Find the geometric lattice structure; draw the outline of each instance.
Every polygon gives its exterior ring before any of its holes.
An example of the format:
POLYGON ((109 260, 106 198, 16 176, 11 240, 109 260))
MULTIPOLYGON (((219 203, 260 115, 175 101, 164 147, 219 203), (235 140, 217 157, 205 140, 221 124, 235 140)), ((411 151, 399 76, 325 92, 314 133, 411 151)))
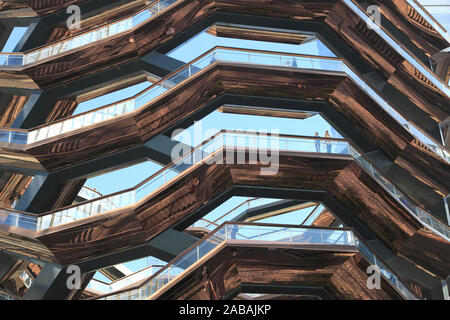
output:
POLYGON ((104 0, 0 1, 0 132, 0 299, 387 299, 449 299, 450 273, 450 116, 450 38, 446 29, 416 0, 377 1, 205 0, 108 1, 104 0))

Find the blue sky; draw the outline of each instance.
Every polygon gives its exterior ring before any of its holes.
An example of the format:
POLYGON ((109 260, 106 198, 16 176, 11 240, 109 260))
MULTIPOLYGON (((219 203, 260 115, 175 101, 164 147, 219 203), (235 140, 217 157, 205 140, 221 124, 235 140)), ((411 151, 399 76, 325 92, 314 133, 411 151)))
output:
POLYGON ((29 27, 15 27, 11 33, 10 36, 2 49, 2 52, 14 52, 14 49, 19 42, 22 37, 25 33, 28 28, 29 27))

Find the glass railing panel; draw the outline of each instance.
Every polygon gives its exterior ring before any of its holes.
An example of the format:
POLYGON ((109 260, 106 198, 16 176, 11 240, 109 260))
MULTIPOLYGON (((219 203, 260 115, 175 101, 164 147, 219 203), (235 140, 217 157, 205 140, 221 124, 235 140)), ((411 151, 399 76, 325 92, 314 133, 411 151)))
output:
POLYGON ((8 65, 16 66, 20 66, 23 65, 23 55, 9 55, 8 58, 8 65))
POLYGON ((55 44, 51 46, 50 55, 51 56, 58 54, 61 50, 62 44, 60 41, 59 43, 55 43, 55 44))
POLYGON ((39 50, 40 54, 39 55, 39 59, 45 59, 49 57, 50 53, 50 47, 47 47, 43 48, 39 50))
POLYGON ((0 55, 0 65, 20 66, 26 64, 33 63, 37 61, 51 57, 69 50, 71 50, 93 43, 129 30, 152 18, 152 16, 160 12, 177 1, 175 0, 166 0, 158 2, 126 19, 105 26, 95 30, 90 31, 72 38, 57 42, 48 46, 36 49, 25 54, 7 55, 6 54, 0 55))
POLYGON ((152 266, 139 271, 116 281, 110 283, 106 283, 93 279, 89 283, 88 288, 99 292, 103 294, 108 294, 122 289, 125 287, 132 285, 149 277, 161 269, 161 267, 152 266))
POLYGON ((83 118, 81 117, 76 117, 72 119, 73 123, 72 121, 72 130, 76 130, 82 128, 83 126, 83 121, 82 123, 83 118))
MULTIPOLYGON (((64 121, 63 120, 62 133, 65 133, 71 131, 73 127, 73 119, 68 119, 64 121)), ((39 140, 39 135, 37 139, 39 140)))
POLYGON ((415 300, 417 299, 405 285, 399 280, 397 276, 395 276, 385 264, 370 250, 368 248, 365 244, 357 239, 355 239, 357 247, 359 251, 372 265, 377 266, 379 270, 388 281, 408 300, 415 300))
POLYGON ((236 217, 245 211, 256 207, 264 205, 271 202, 276 201, 276 199, 254 198, 250 198, 252 199, 248 199, 233 209, 223 214, 215 219, 209 220, 208 215, 202 219, 198 220, 191 226, 194 227, 206 228, 210 230, 214 230, 217 226, 227 221, 232 221, 236 217))
POLYGON ((357 162, 382 186, 405 208, 414 216, 425 224, 430 227, 434 230, 445 236, 447 241, 450 241, 450 228, 444 223, 435 218, 416 205, 407 197, 394 185, 388 180, 369 162, 357 151, 352 147, 350 147, 352 155, 357 162))
MULTIPOLYGON (((251 226, 245 225, 239 226, 236 224, 231 225, 226 225, 227 233, 227 239, 234 240, 232 239, 243 240, 263 242, 293 242, 293 236, 292 231, 288 228, 284 228, 275 230, 271 227, 251 226)), ((294 236, 294 238, 299 235, 298 234, 294 236)), ((303 232, 300 233, 303 235, 303 232)))
MULTIPOLYGON (((187 66, 168 78, 144 91, 135 98, 124 101, 107 108, 88 113, 80 117, 65 120, 61 133, 63 133, 106 120, 136 110, 159 96, 163 93, 172 88, 205 67, 216 61, 226 61, 285 66, 287 61, 290 61, 290 67, 296 65, 300 68, 305 67, 312 67, 324 70, 344 71, 357 83, 381 106, 390 114, 402 125, 420 140, 425 142, 436 154, 445 160, 449 161, 449 152, 412 125, 397 112, 376 92, 361 78, 350 68, 340 60, 280 55, 268 53, 246 52, 229 49, 218 48, 192 64, 187 66), (120 108, 125 103, 125 108, 120 108)), ((33 142, 48 136, 45 134, 38 135, 36 139, 31 139, 33 142)), ((326 145, 324 150, 327 150, 326 145)))
POLYGON ((105 283, 101 281, 95 280, 97 279, 92 279, 86 288, 89 289, 97 291, 103 294, 107 294, 113 292, 110 287, 110 284, 105 283))
POLYGON ((139 108, 148 103, 162 94, 168 90, 164 88, 158 84, 158 85, 153 86, 152 88, 140 95, 135 99, 135 108, 139 108))
POLYGON ((38 59, 39 53, 40 52, 36 51, 24 55, 24 64, 28 64, 33 63, 38 59))
POLYGON ((88 200, 97 198, 103 195, 101 195, 101 194, 96 191, 92 190, 87 187, 83 186, 80 191, 78 195, 83 198, 88 200))
POLYGON ((17 212, 9 211, 2 209, 0 209, 0 223, 10 226, 15 227, 21 228, 34 231, 36 230, 37 222, 37 217, 36 217, 29 215, 25 215, 17 212))
POLYGON ((28 133, 24 132, 14 131, 12 131, 11 136, 11 143, 26 144, 27 142, 28 137, 28 133))
POLYGON ((9 130, 0 130, 0 142, 7 143, 9 143, 11 139, 10 136, 11 135, 11 131, 9 130))
POLYGON ((188 67, 181 70, 170 77, 166 80, 163 81, 162 86, 166 89, 170 89, 176 85, 187 79, 192 75, 191 66, 188 66, 188 67))
POLYGON ((133 17, 133 25, 136 26, 150 18, 152 15, 150 11, 149 10, 145 10, 141 12, 140 13, 133 17))
POLYGON ((60 134, 62 129, 62 122, 60 122, 52 125, 48 126, 49 130, 48 131, 48 137, 53 137, 60 134))
POLYGON ((167 176, 164 174, 165 172, 159 174, 141 186, 136 190, 136 199, 140 200, 144 198, 153 191, 164 185, 167 181, 167 176))
POLYGON ((20 66, 23 64, 23 60, 24 58, 22 54, 0 54, 0 65, 19 66, 20 66))
POLYGON ((319 244, 348 245, 357 247, 364 256, 372 263, 380 268, 382 274, 408 299, 415 299, 415 297, 384 264, 380 260, 375 257, 377 256, 361 242, 355 238, 352 230, 282 227, 253 225, 227 224, 214 231, 209 237, 199 241, 196 246, 192 248, 176 259, 154 276, 151 277, 138 288, 131 289, 130 291, 114 294, 101 298, 106 300, 135 299, 146 299, 166 285, 171 280, 179 276, 188 269, 222 243, 227 239, 236 240, 239 236, 241 241, 250 241, 251 244, 256 241, 275 242, 283 242, 307 244, 319 244))
POLYGON ((406 2, 410 5, 439 33, 445 39, 450 43, 450 37, 448 33, 432 16, 428 11, 417 3, 417 1, 413 0, 406 0, 406 2))
POLYGON ((353 233, 349 231, 331 230, 323 230, 324 242, 325 244, 342 245, 355 245, 355 241, 353 233))
POLYGON ((27 143, 30 144, 35 142, 37 138, 39 130, 34 130, 29 132, 28 137, 27 143))
POLYGON ((39 129, 37 137, 38 140, 42 140, 47 138, 48 130, 49 132, 49 127, 43 127, 39 129))
POLYGON ((28 134, 27 132, 23 132, 10 130, 0 130, 0 142, 6 143, 27 144, 28 134))
MULTIPOLYGON (((410 63, 429 79, 438 89, 446 95, 450 97, 450 87, 449 87, 427 68, 426 68, 420 63, 411 55, 398 43, 380 27, 376 28, 371 28, 392 46, 394 49, 410 63)), ((371 21, 371 19, 366 12, 362 10, 355 4, 353 0, 344 0, 344 3, 353 11, 364 21, 371 21)))
POLYGON ((212 53, 207 54, 203 57, 197 58, 199 59, 195 61, 190 65, 191 67, 191 73, 194 74, 207 67, 216 61, 216 60, 211 58, 214 54, 214 52, 216 52, 218 52, 219 49, 215 49, 212 53))
POLYGON ((131 285, 146 278, 147 278, 153 274, 161 268, 159 267, 160 268, 150 267, 152 268, 147 268, 131 275, 119 280, 112 283, 111 286, 111 292, 114 291, 119 290, 124 287, 127 286, 131 285))

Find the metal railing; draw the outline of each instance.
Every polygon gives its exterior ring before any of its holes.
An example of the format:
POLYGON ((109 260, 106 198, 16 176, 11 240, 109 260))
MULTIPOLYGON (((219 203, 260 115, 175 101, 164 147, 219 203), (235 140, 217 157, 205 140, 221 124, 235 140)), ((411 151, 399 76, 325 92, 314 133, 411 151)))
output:
MULTIPOLYGON (((448 97, 450 97, 450 87, 441 79, 432 72, 429 67, 424 65, 422 62, 415 58, 413 54, 399 42, 386 31, 382 26, 378 25, 378 28, 373 28, 371 29, 380 36, 399 54, 403 57, 411 64, 420 72, 437 88, 448 97)), ((369 16, 367 12, 361 8, 359 4, 354 0, 343 0, 346 5, 356 14, 364 21, 373 21, 369 16)), ((417 5, 413 5, 414 1, 407 0, 415 9, 419 7, 417 5)), ((448 41, 449 41, 448 35, 443 37, 448 41)))
POLYGON ((379 268, 383 277, 406 299, 411 300, 417 299, 414 295, 373 251, 360 240, 356 238, 352 229, 342 228, 332 228, 300 227, 281 225, 246 223, 234 223, 226 222, 177 257, 151 277, 131 288, 97 298, 103 300, 139 300, 155 298, 160 290, 165 288, 174 279, 182 276, 192 270, 214 251, 223 246, 234 241, 256 245, 271 245, 284 244, 333 246, 340 246, 357 249, 371 263, 379 268))
POLYGON ((103 294, 107 294, 116 291, 120 290, 126 287, 134 284, 140 281, 145 279, 159 271, 163 266, 150 266, 129 275, 112 282, 108 283, 95 279, 91 280, 86 288, 100 292, 103 294))
POLYGON ((42 126, 32 130, 28 134, 26 140, 22 132, 18 133, 14 130, 3 129, 0 133, 0 142, 19 143, 33 143, 71 131, 76 130, 132 112, 147 105, 187 79, 216 62, 227 62, 288 67, 292 68, 320 70, 345 73, 356 83, 378 104, 400 124, 438 156, 450 164, 450 152, 432 138, 419 129, 412 123, 408 121, 389 104, 376 89, 369 84, 351 67, 341 59, 279 53, 271 53, 263 51, 216 47, 169 75, 133 97, 111 105, 106 106, 42 126))
POLYGON ((279 151, 292 151, 312 153, 326 153, 348 155, 353 156, 372 177, 377 181, 414 217, 426 227, 450 242, 450 229, 445 223, 440 221, 427 212, 418 207, 377 171, 373 165, 345 140, 320 137, 312 137, 285 135, 272 135, 248 132, 223 130, 207 140, 136 186, 113 194, 84 202, 39 216, 12 210, 0 209, 0 223, 27 229, 38 231, 73 222, 82 219, 110 211, 103 204, 107 201, 117 209, 132 205, 156 192, 166 184, 183 175, 194 165, 202 163, 211 164, 218 161, 223 161, 223 153, 229 150, 249 149, 279 151), (321 148, 321 143, 326 148, 321 148))
POLYGON ((24 300, 24 299, 18 296, 13 295, 5 292, 4 291, 0 291, 0 300, 24 300))
POLYGON ((83 33, 69 37, 65 39, 48 44, 24 53, 0 53, 0 65, 15 66, 23 66, 53 57, 63 53, 75 50, 81 47, 86 46, 105 39, 110 38, 131 30, 148 21, 161 12, 180 0, 157 0, 128 17, 120 19, 116 21, 83 33))
MULTIPOLYGON (((122 19, 79 35, 74 36, 37 49, 32 50, 26 53, 0 53, 0 65, 20 66, 28 64, 79 48, 130 30, 149 20, 159 13, 181 0, 158 0, 127 18, 122 19)), ((446 95, 450 97, 450 87, 413 56, 412 54, 390 35, 381 27, 373 29, 394 48, 398 53, 404 57, 433 83, 438 89, 446 95)), ((414 0, 406 0, 420 14, 449 42, 448 35, 436 20, 429 15, 427 11, 414 0)), ((355 0, 344 0, 344 3, 356 14, 362 19, 367 21, 371 20, 368 14, 363 10, 355 0)))

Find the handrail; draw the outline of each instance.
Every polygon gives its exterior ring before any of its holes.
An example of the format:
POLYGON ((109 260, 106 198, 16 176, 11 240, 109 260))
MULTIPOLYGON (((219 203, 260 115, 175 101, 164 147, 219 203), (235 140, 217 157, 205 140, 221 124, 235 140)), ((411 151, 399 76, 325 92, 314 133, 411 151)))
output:
MULTIPOLYGON (((192 150, 170 163, 136 185, 136 186, 102 196, 101 197, 84 201, 57 209, 52 210, 44 213, 36 214, 18 211, 13 209, 8 209, 8 211, 25 214, 34 217, 39 217, 77 207, 97 201, 103 200, 106 198, 110 198, 114 196, 136 190, 143 186, 148 182, 158 177, 162 173, 164 172, 193 155, 204 146, 215 141, 226 134, 230 135, 231 134, 250 136, 252 135, 256 136, 271 137, 271 135, 269 134, 254 132, 249 132, 237 130, 222 130, 207 139, 197 146, 191 149, 192 150)), ((347 141, 343 139, 321 137, 299 136, 283 134, 277 134, 277 138, 288 138, 300 140, 301 139, 315 141, 315 140, 347 143, 347 141)))
POLYGON ((408 195, 406 195, 380 173, 375 167, 369 158, 364 154, 359 152, 353 145, 349 144, 350 153, 352 156, 368 174, 378 182, 380 186, 395 198, 401 205, 405 209, 422 223, 422 225, 429 227, 433 230, 444 236, 446 240, 450 242, 450 227, 448 222, 446 223, 439 218, 432 215, 422 208, 416 205, 415 204, 408 195), (433 221, 436 221, 438 225, 438 229, 444 228, 446 229, 438 231, 434 225, 433 227, 433 221), (424 219, 427 221, 424 225, 424 219), (428 218, 432 219, 428 222, 428 218))
POLYGON ((99 196, 103 196, 103 194, 96 190, 92 188, 85 186, 83 186, 81 190, 85 189, 89 191, 90 192, 98 194, 99 196))
POLYGON ((38 126, 34 127, 33 130, 41 128, 55 123, 62 122, 65 120, 78 117, 104 109, 119 104, 128 102, 138 98, 142 95, 149 92, 154 88, 159 86, 166 81, 194 64, 199 61, 213 53, 218 49, 234 51, 238 51, 260 53, 268 53, 276 55, 296 56, 304 58, 313 58, 333 61, 338 60, 342 60, 342 58, 328 57, 324 56, 301 54, 294 54, 282 52, 274 51, 266 51, 251 49, 242 49, 230 47, 220 46, 215 46, 201 55, 171 72, 163 78, 152 84, 147 88, 139 92, 128 98, 120 100, 117 102, 112 103, 90 110, 74 115, 64 118, 58 119, 48 123, 38 126))
MULTIPOLYGON (((105 195, 101 197, 94 199, 88 200, 72 205, 67 206, 49 211, 43 214, 37 215, 39 216, 45 215, 57 212, 61 210, 69 209, 95 201, 102 200, 106 198, 114 196, 123 193, 131 191, 136 190, 143 186, 148 182, 156 178, 162 173, 166 171, 171 168, 178 163, 188 158, 207 144, 216 140, 222 136, 226 134, 249 135, 259 135, 269 137, 272 135, 261 133, 255 132, 251 132, 236 130, 228 130, 222 129, 217 133, 207 139, 197 146, 191 149, 189 152, 178 158, 140 182, 135 186, 124 190, 105 195)), ((328 141, 343 142, 348 143, 347 140, 335 138, 318 137, 289 135, 285 134, 277 134, 277 138, 284 138, 303 139, 315 141, 317 140, 324 141, 328 141)), ((29 214, 31 215, 35 215, 37 214, 29 214)))
POLYGON ((60 55, 72 52, 82 47, 86 48, 94 45, 98 42, 107 39, 111 39, 127 31, 136 29, 146 21, 153 18, 166 9, 170 8, 176 3, 180 2, 180 0, 156 0, 126 17, 120 18, 112 22, 108 22, 78 34, 73 35, 63 39, 54 41, 21 53, 0 53, 0 57, 5 56, 8 63, 10 56, 14 57, 11 64, 6 65, 22 66, 33 63, 37 61, 44 61, 60 55), (150 15, 142 20, 138 20, 146 13, 150 15), (75 40, 82 43, 75 44, 75 40), (44 58, 40 57, 45 52, 44 58), (107 35, 103 35, 99 33, 107 33, 107 35), (87 38, 89 37, 95 38, 92 40, 87 38), (117 30, 113 30, 114 25, 117 30), (34 57, 31 55, 37 55, 34 57))
MULTIPOLYGON (((319 57, 320 61, 325 60, 327 61, 341 63, 344 71, 358 84, 382 107, 397 121, 402 125, 402 119, 406 121, 401 115, 394 110, 390 106, 383 98, 382 95, 378 94, 374 88, 369 85, 363 80, 361 78, 354 69, 343 62, 342 59, 331 58, 327 57, 326 59, 319 57)), ((233 49, 221 47, 215 47, 196 59, 188 65, 189 71, 191 71, 190 66, 197 61, 205 60, 205 58, 212 57, 217 58, 216 56, 217 52, 221 53, 234 52, 238 52, 240 55, 243 51, 249 54, 248 58, 250 59, 250 52, 257 53, 264 56, 268 52, 256 50, 251 50, 233 49)), ((423 136, 429 139, 431 143, 435 143, 438 149, 436 150, 430 147, 436 154, 448 162, 450 158, 447 149, 441 146, 425 135, 423 136), (441 153, 437 152, 439 149, 441 153)), ((428 225, 433 225, 433 221, 438 221, 437 226, 444 224, 434 217, 427 213, 426 216, 422 217, 422 213, 415 215, 421 217, 420 220, 428 219, 428 215, 432 219, 427 222, 428 225)), ((186 69, 186 65, 155 84, 162 84, 166 81, 170 81, 175 76, 177 76, 178 72, 186 69)), ((295 57, 305 57, 305 55, 294 55, 283 53, 274 53, 279 55, 279 58, 284 57, 289 57, 289 61, 295 57)), ((121 191, 116 193, 117 195, 125 192, 126 191, 132 191, 132 189, 121 191)), ((268 55, 272 58, 277 57, 273 52, 268 55)), ((409 126, 410 125, 415 128, 411 123, 407 123, 407 129, 412 130, 409 126)), ((188 78, 184 78, 180 83, 186 82, 188 78)), ((415 132, 409 132, 417 138, 415 132)), ((153 179, 154 176, 150 176, 147 181, 153 179)), ((155 176, 164 170, 163 169, 156 173, 155 176)), ((309 63, 313 64, 314 60, 310 60, 309 63)), ((210 64, 204 68, 208 68, 212 65, 210 64)), ((142 92, 146 92, 150 89, 147 89, 142 92)), ((160 99, 161 95, 156 98, 160 99)), ((444 233, 449 234, 446 230, 444 233)), ((141 183, 144 184, 146 180, 141 183)), ((262 56, 256 56, 257 58, 262 56)), ((308 56, 311 58, 314 56, 308 56)), ((213 63, 216 63, 216 59, 213 63)), ((323 140, 326 138, 320 138, 323 140)), ((191 72, 189 72, 190 76, 191 72)))
MULTIPOLYGON (((239 223, 234 222, 226 221, 211 231, 206 235, 198 241, 190 246, 170 261, 169 261, 167 265, 158 272, 152 276, 156 276, 169 266, 174 264, 181 257, 185 255, 195 248, 199 246, 200 243, 206 242, 209 238, 213 237, 215 233, 222 229, 226 225, 231 225, 229 224, 238 225, 248 225, 252 226, 263 225, 268 225, 276 227, 283 227, 304 228, 319 229, 334 230, 338 229, 339 230, 347 230, 351 231, 351 228, 339 228, 341 229, 330 227, 323 227, 323 228, 308 226, 297 226, 293 225, 273 224, 260 223, 238 222, 239 223)), ((150 278, 142 281, 135 286, 124 290, 120 290, 110 295, 115 294, 125 291, 136 289, 140 286, 140 284, 149 280, 150 278)), ((102 296, 94 298, 99 300, 102 296)), ((109 296, 108 294, 104 296, 109 296)))
POLYGON ((242 203, 236 206, 221 216, 217 218, 217 219, 213 221, 215 223, 231 213, 232 212, 233 212, 239 208, 243 206, 245 206, 245 204, 249 203, 259 198, 254 198, 252 199, 248 199, 246 200, 242 203))
MULTIPOLYGON (((144 270, 147 270, 153 268, 160 268, 165 266, 163 265, 151 265, 127 275, 124 277, 111 281, 109 284, 113 284, 125 279, 133 276, 140 273, 144 270)), ((97 279, 92 279, 95 280, 97 279)))
MULTIPOLYGON (((264 198, 251 198, 253 199, 248 199, 244 201, 218 218, 213 221, 211 221, 205 218, 200 218, 198 221, 189 227, 197 228, 196 223, 202 221, 208 224, 203 227, 210 231, 210 232, 219 226, 218 221, 223 219, 226 216, 236 211, 247 203, 256 202, 260 200, 264 200, 264 198), (211 230, 212 225, 213 229, 211 230)), ((161 269, 165 265, 154 265, 147 267, 125 277, 112 281, 108 283, 95 279, 91 279, 101 283, 105 285, 110 285, 123 279, 127 277, 130 277, 135 274, 139 273, 149 268, 156 267, 160 267, 161 269)), ((305 226, 305 223, 311 215, 308 215, 304 222, 300 224, 300 226, 305 226)), ((320 206, 320 202, 312 211, 312 213, 320 206)), ((259 223, 258 221, 253 223, 259 223)), ((244 237, 246 236, 240 235, 244 237)))
MULTIPOLYGON (((384 40, 389 40, 388 43, 394 49, 402 56, 406 58, 411 65, 417 64, 419 71, 423 74, 428 73, 428 76, 424 75, 427 79, 431 81, 438 89, 448 97, 450 97, 450 88, 447 83, 435 75, 433 71, 421 61, 415 57, 415 55, 411 53, 411 51, 401 43, 394 37, 381 25, 377 24, 378 28, 373 29, 376 33, 380 35, 384 40), (393 42, 397 45, 392 45, 389 41, 393 42), (386 35, 384 37, 383 33, 386 35)), ((346 5, 355 13, 362 19, 367 20, 373 21, 367 14, 367 12, 354 0, 343 0, 346 5)), ((449 42, 448 36, 444 38, 449 42)))
MULTIPOLYGON (((148 193, 144 193, 143 198, 148 198, 152 193, 156 192, 168 183, 185 175, 191 170, 214 156, 217 151, 223 149, 226 145, 226 137, 259 136, 274 139, 271 143, 286 142, 286 150, 290 150, 287 138, 293 139, 293 142, 318 141, 335 140, 329 142, 345 145, 348 150, 344 149, 338 152, 330 150, 331 153, 345 153, 354 158, 395 200, 421 224, 443 238, 450 242, 450 227, 446 224, 417 206, 406 196, 376 170, 368 158, 360 154, 347 140, 333 139, 321 137, 309 137, 305 139, 290 135, 282 135, 282 136, 250 132, 223 130, 206 140, 204 142, 134 187, 95 199, 86 201, 38 215, 23 213, 27 218, 22 221, 18 218, 23 214, 14 210, 2 210, 6 215, 5 221, 9 218, 14 219, 17 228, 21 222, 25 224, 31 223, 31 229, 36 231, 46 229, 107 212, 100 207, 100 202, 107 198, 112 202, 116 201, 119 203, 114 210, 128 206, 143 200, 136 200, 138 193, 153 183, 162 182, 148 193), (181 172, 174 173, 171 169, 177 166, 186 165, 186 159, 190 165, 188 169, 181 172), (202 151, 202 159, 195 159, 198 150, 202 151), (168 181, 166 178, 166 174, 175 174, 168 181), (218 146, 214 145, 215 142, 220 142, 219 138, 222 138, 222 143, 218 146), (207 147, 214 147, 212 151, 207 151, 207 147), (80 211, 84 217, 78 217, 80 211), (64 219, 72 219, 70 222, 64 219)), ((312 152, 321 153, 320 149, 304 151, 303 146, 301 150, 294 149, 301 152, 312 152)))
POLYGON ((191 228, 206 228, 211 225, 218 226, 218 224, 209 220, 204 218, 200 218, 200 219, 195 222, 195 223, 188 227, 191 228), (201 222, 202 222, 206 224, 206 225, 202 227, 197 225, 201 222))
MULTIPOLYGON (((409 290, 399 279, 395 272, 388 269, 387 264, 364 241, 356 237, 356 231, 352 228, 340 228, 299 226, 259 223, 245 223, 225 222, 216 228, 203 238, 191 246, 171 261, 163 268, 145 280, 137 282, 134 286, 108 294, 93 298, 111 300, 111 298, 122 298, 123 293, 130 298, 150 299, 161 289, 167 285, 170 281, 191 269, 211 253, 227 243, 229 239, 237 239, 233 234, 234 225, 238 228, 252 227, 273 228, 273 232, 292 230, 308 230, 321 232, 321 240, 312 240, 311 237, 305 242, 294 241, 295 237, 290 236, 289 243, 299 243, 341 245, 352 246, 360 252, 365 258, 379 267, 380 261, 384 270, 381 273, 384 278, 393 285, 393 288, 406 299, 417 299, 416 295, 409 290), (171 269, 178 268, 175 264, 183 262, 183 259, 189 256, 196 249, 197 256, 192 263, 187 262, 186 268, 180 273, 171 278, 170 273, 171 269), (323 235, 324 231, 340 232, 341 236, 347 234, 347 240, 343 239, 341 243, 327 243, 323 235), (214 236, 216 241, 220 242, 208 251, 200 253, 199 248, 214 236), (365 254, 364 250, 360 250, 359 242, 365 244, 363 248, 376 258, 372 259, 365 254), (389 273, 393 276, 388 279, 385 273, 389 273), (159 282, 158 276, 160 279, 163 274, 163 280, 159 282), (278 230, 274 228, 283 228, 278 230), (166 276, 165 271, 168 271, 166 276), (167 282, 164 281, 167 277, 167 282)), ((287 239, 285 237, 277 240, 265 240, 268 241, 282 241, 287 239)), ((261 235, 258 230, 257 240, 261 241, 261 235)), ((245 237, 253 241, 254 237, 245 237)), ((342 238, 343 237, 339 237, 338 241, 342 238)))
MULTIPOLYGON (((309 62, 311 66, 294 67, 302 69, 314 69, 345 73, 396 121, 417 139, 427 145, 431 151, 450 164, 450 153, 446 148, 405 118, 402 113, 392 108, 383 95, 363 78, 355 69, 340 58, 323 57, 317 56, 264 51, 247 49, 230 48, 218 46, 213 48, 184 66, 176 70, 144 90, 132 97, 80 114, 49 123, 30 131, 25 139, 21 135, 17 142, 11 141, 12 137, 10 132, 8 143, 33 143, 57 135, 87 127, 100 122, 119 117, 132 112, 137 112, 150 104, 163 98, 174 88, 183 83, 202 70, 208 70, 215 62, 227 62, 216 58, 217 53, 224 54, 231 52, 247 53, 249 61, 243 62, 252 64, 250 53, 255 53, 253 60, 263 56, 267 59, 272 59, 278 55, 281 60, 275 64, 284 66, 282 59, 296 59, 312 59, 297 61, 301 63, 309 62), (165 91, 164 85, 179 76, 183 76, 180 82, 165 91), (207 58, 214 58, 214 61, 210 61, 205 67, 194 70, 195 63, 203 63, 207 58), (162 92, 139 105, 135 105, 140 102, 148 95, 154 92, 154 88, 162 92), (322 61, 329 61, 334 67, 321 66, 322 61), (50 136, 51 130, 56 131, 50 136), (319 65, 314 67, 314 62, 319 65), (188 75, 182 75, 184 71, 188 75), (45 137, 40 137, 41 133, 45 137)), ((2 141, 2 133, 0 129, 0 141, 2 141)), ((268 65, 274 65, 272 61, 268 65)))

